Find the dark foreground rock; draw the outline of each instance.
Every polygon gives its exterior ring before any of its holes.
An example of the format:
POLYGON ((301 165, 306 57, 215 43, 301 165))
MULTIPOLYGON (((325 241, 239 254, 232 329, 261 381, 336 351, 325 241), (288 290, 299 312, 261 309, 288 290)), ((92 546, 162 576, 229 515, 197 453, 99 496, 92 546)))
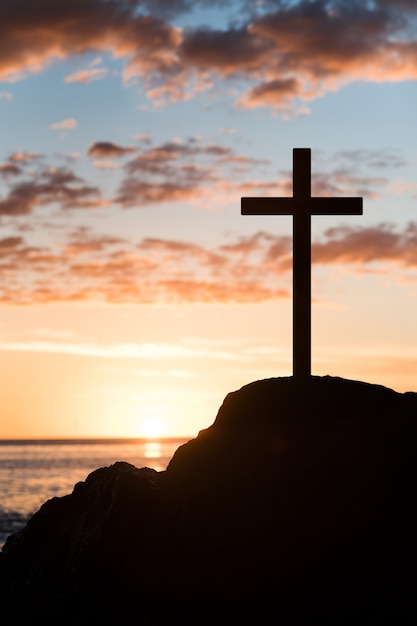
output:
POLYGON ((417 530, 416 480, 417 476, 417 393, 401 394, 379 386, 327 377, 298 382, 289 377, 255 382, 227 396, 213 425, 177 451, 165 473, 121 463, 95 471, 68 496, 47 501, 22 532, 9 538, 0 559, 0 615, 3 624, 247 624, 414 624, 417 620, 416 564, 417 530))

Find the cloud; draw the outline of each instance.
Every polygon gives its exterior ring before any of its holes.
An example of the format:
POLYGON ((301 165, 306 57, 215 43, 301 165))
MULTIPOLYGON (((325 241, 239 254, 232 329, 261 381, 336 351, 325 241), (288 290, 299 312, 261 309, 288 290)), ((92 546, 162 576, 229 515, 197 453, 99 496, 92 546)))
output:
POLYGON ((126 169, 131 174, 138 171, 158 171, 158 173, 162 173, 168 165, 182 160, 187 159, 204 156, 225 159, 230 159, 233 154, 232 150, 226 147, 212 144, 206 145, 199 140, 194 138, 183 141, 173 141, 167 142, 159 146, 150 148, 141 152, 138 156, 127 165, 126 169))
MULTIPOLYGON (((118 203, 123 207, 135 207, 180 201, 185 202, 208 201, 241 191, 239 181, 248 169, 268 165, 267 161, 254 159, 235 152, 230 148, 193 137, 182 141, 174 139, 156 146, 150 145, 150 138, 146 137, 146 142, 140 146, 127 146, 106 141, 92 143, 88 149, 88 155, 93 159, 96 167, 107 168, 119 167, 115 159, 130 156, 121 167, 125 177, 115 179, 120 184, 108 199, 102 197, 98 188, 89 184, 73 169, 78 166, 65 155, 66 167, 47 167, 45 156, 38 153, 23 151, 12 153, 6 162, 0 165, 0 173, 6 181, 7 191, 0 199, 0 215, 18 216, 31 214, 36 207, 58 204, 61 208, 91 208, 118 203), (223 185, 225 177, 235 181, 231 186, 223 185)), ((251 190, 265 190, 265 182, 252 186, 251 190)), ((270 183, 270 190, 276 191, 278 185, 270 183)))
MULTIPOLYGON (((18 4, 11 2, 0 3, 0 79, 12 82, 45 69, 52 61, 65 59, 91 51, 111 53, 116 58, 127 57, 126 80, 134 67, 133 75, 145 78, 154 72, 165 74, 176 63, 175 50, 181 39, 181 31, 148 12, 143 14, 146 4, 134 0, 127 2, 116 0, 61 0, 58 7, 55 0, 44 0, 41 5, 33 0, 22 0, 18 4)), ((163 14, 171 13, 168 2, 148 3, 163 14)), ((84 74, 85 79, 99 76, 101 71, 84 74)), ((172 8, 176 8, 185 3, 172 2, 172 8)))
POLYGON ((132 135, 132 138, 139 142, 149 145, 151 144, 151 138, 150 134, 146 133, 140 133, 132 135))
MULTIPOLYGON (((287 114, 292 110, 304 113, 308 111, 306 103, 358 80, 374 82, 416 80, 417 74, 416 3, 411 1, 380 0, 373 2, 335 2, 331 0, 300 0, 292 2, 232 3, 216 2, 218 9, 229 15, 231 26, 222 29, 206 27, 180 29, 167 21, 180 13, 194 10, 194 3, 188 0, 130 0, 126 3, 115 0, 61 0, 58 8, 55 0, 45 0, 40 5, 33 0, 22 0, 18 3, 6 2, 0 3, 0 78, 7 81, 19 80, 32 73, 41 71, 53 62, 89 52, 106 53, 125 60, 123 79, 126 85, 138 83, 149 98, 158 104, 186 99, 215 86, 218 80, 232 81, 238 92, 236 99, 239 106, 251 108, 265 106, 287 114)), ((106 70, 94 65, 66 77, 66 82, 87 82, 105 77, 106 70)), ((212 2, 205 1, 200 6, 212 6, 212 2)))
POLYGON ((213 177, 212 169, 189 162, 201 153, 212 155, 213 147, 202 148, 193 140, 189 140, 185 143, 168 142, 158 146, 143 150, 125 165, 125 169, 128 175, 121 183, 115 201, 126 207, 169 202, 194 200, 204 194, 204 188, 213 177))
POLYGON ((313 263, 326 264, 332 263, 343 264, 349 263, 363 265, 378 263, 394 262, 406 267, 417 267, 417 223, 410 222, 403 232, 396 230, 394 225, 383 223, 375 227, 361 228, 345 226, 326 230, 325 235, 327 241, 313 244, 312 249, 313 263))
POLYGON ((312 175, 312 194, 316 196, 330 196, 334 197, 341 196, 362 196, 367 199, 376 199, 381 194, 378 192, 388 184, 388 178, 379 176, 359 175, 350 169, 340 168, 336 168, 330 174, 318 173, 312 175))
POLYGON ((194 260, 202 266, 211 268, 212 271, 218 271, 219 268, 225 265, 226 261, 223 254, 215 251, 208 250, 202 247, 188 242, 147 237, 138 246, 139 250, 148 253, 153 257, 157 259, 158 263, 162 262, 165 263, 176 262, 180 256, 183 260, 190 258, 194 260))
POLYGON ((121 183, 116 196, 115 201, 126 207, 141 206, 149 204, 183 201, 200 201, 209 197, 214 193, 222 193, 226 190, 222 182, 225 176, 235 178, 236 184, 232 187, 236 193, 239 177, 247 168, 267 164, 267 161, 254 159, 234 152, 231 148, 207 142, 200 138, 189 138, 183 141, 171 141, 139 151, 135 157, 125 164, 126 177, 121 183))
POLYGON ((268 56, 273 51, 273 45, 269 40, 250 33, 247 28, 237 29, 232 29, 225 31, 203 28, 199 29, 186 31, 182 42, 179 51, 182 60, 193 67, 203 70, 215 69, 223 76, 234 74, 240 71, 247 73, 252 69, 256 70, 267 62, 268 56))
MULTIPOLYGON (((136 244, 110 234, 97 234, 86 228, 80 228, 73 232, 67 241, 49 248, 30 244, 21 236, 9 236, 0 240, 0 270, 6 278, 0 286, 0 303, 16 305, 56 302, 88 301, 92 300, 112 303, 203 302, 223 303, 227 302, 244 303, 291 297, 292 251, 292 237, 274 235, 261 231, 249 236, 242 236, 222 243, 212 248, 184 241, 155 238, 144 238, 136 244), (61 279, 65 270, 65 282, 61 279)), ((312 258, 315 265, 347 268, 354 273, 371 273, 386 274, 393 265, 402 270, 403 280, 415 277, 417 266, 417 223, 412 222, 403 230, 390 224, 383 223, 370 227, 356 227, 340 226, 326 230, 320 241, 312 241, 312 258)))
POLYGON ((390 149, 370 150, 361 149, 359 150, 345 150, 337 152, 336 154, 332 156, 332 161, 341 161, 351 167, 370 167, 383 170, 404 167, 407 163, 398 152, 390 149))
POLYGON ((64 168, 47 168, 38 172, 33 179, 21 181, 11 186, 8 195, 0 200, 0 216, 16 216, 29 215, 36 207, 54 203, 58 203, 63 209, 88 208, 104 205, 98 188, 84 184, 83 180, 73 172, 64 168))
POLYGON ((39 153, 25 151, 23 152, 18 152, 12 153, 9 157, 9 161, 14 163, 25 164, 42 157, 43 156, 39 153))
POLYGON ((51 124, 50 127, 51 130, 71 130, 77 127, 77 121, 73 118, 69 118, 59 122, 51 124))
POLYGON ((94 160, 93 162, 95 167, 99 168, 100 169, 109 169, 107 170, 117 169, 120 167, 118 163, 108 160, 94 160))
POLYGON ((66 77, 64 80, 65 83, 81 83, 85 84, 104 79, 109 73, 109 70, 106 68, 89 68, 77 72, 66 77))
POLYGON ((17 237, 13 236, 15 237, 8 237, 0 239, 0 255, 4 254, 4 251, 9 252, 19 246, 23 243, 23 238, 21 237, 17 237))
POLYGON ((9 100, 9 101, 13 99, 13 94, 9 92, 0 92, 0 100, 9 100))
MULTIPOLYGON (((41 352, 79 355, 102 358, 137 359, 156 361, 162 359, 183 359, 206 358, 228 360, 236 360, 236 354, 230 350, 211 350, 207 347, 199 347, 186 342, 180 343, 125 343, 104 344, 61 341, 57 340, 32 341, 22 342, 0 342, 0 350, 10 351, 41 352)), ((192 377, 192 374, 183 370, 169 370, 168 375, 179 377, 192 377)), ((145 371, 149 376, 149 370, 145 371)))
POLYGON ((282 288, 272 288, 256 280, 251 282, 232 282, 224 284, 220 282, 198 280, 176 279, 170 279, 161 281, 155 286, 165 294, 165 298, 169 301, 177 301, 207 303, 213 302, 220 303, 224 303, 237 302, 241 303, 250 302, 257 302, 279 298, 290 298, 290 290, 282 288))
POLYGON ((314 99, 347 83, 359 80, 366 80, 374 82, 408 80, 417 78, 416 61, 417 48, 415 39, 410 39, 408 28, 412 23, 415 7, 409 4, 405 12, 392 2, 361 3, 357 2, 335 4, 327 0, 305 1, 281 8, 254 21, 249 29, 254 35, 265 38, 274 43, 274 50, 264 71, 264 80, 248 93, 245 100, 246 106, 273 105, 270 98, 274 81, 295 79, 293 97, 306 101, 314 99))
POLYGON ((387 189, 387 193, 391 195, 397 195, 412 194, 412 197, 417 198, 417 182, 406 181, 394 180, 388 185, 387 189))
POLYGON ((108 254, 111 247, 116 246, 127 246, 127 242, 125 239, 111 235, 97 235, 86 227, 79 227, 70 235, 68 243, 64 246, 64 253, 70 257, 78 257, 79 255, 102 252, 104 251, 108 254))
MULTIPOLYGON (((249 157, 235 152, 231 148, 206 142, 200 138, 190 138, 180 142, 174 140, 140 150, 124 167, 127 176, 123 179, 115 196, 115 201, 125 207, 134 207, 180 201, 204 203, 216 199, 217 203, 239 196, 292 196, 292 172, 283 170, 275 181, 255 178, 256 167, 262 166, 263 170, 271 164, 267 161, 249 157), (248 182, 243 179, 249 170, 252 181, 248 182)), ((382 150, 377 161, 376 153, 359 155, 344 153, 321 165, 324 171, 314 171, 312 178, 313 196, 363 196, 368 199, 376 199, 389 182, 385 175, 376 175, 371 170, 379 168, 382 174, 389 167, 401 167, 404 163, 398 155, 382 150)))
POLYGON ((238 102, 239 106, 246 108, 254 108, 261 105, 266 106, 268 105, 274 108, 284 108, 289 106, 295 97, 300 97, 302 94, 302 85, 300 81, 293 77, 276 79, 262 83, 250 89, 248 93, 238 102))
MULTIPOLYGON (((116 202, 125 208, 176 202, 192 202, 201 206, 219 206, 239 196, 292 196, 292 171, 281 171, 276 179, 264 178, 271 165, 268 161, 249 157, 223 145, 210 142, 201 137, 191 137, 181 141, 176 139, 156 145, 126 146, 106 141, 92 143, 87 151, 97 168, 117 168, 116 158, 130 157, 119 166, 124 176, 117 178, 118 188, 103 199, 98 188, 89 184, 71 168, 78 167, 66 157, 67 167, 46 167, 44 156, 38 153, 23 151, 11 154, 7 162, 0 164, 0 173, 6 181, 7 191, 0 199, 0 215, 17 216, 30 214, 36 207, 57 204, 63 209, 104 207, 116 202), (250 183, 245 180, 249 171, 251 178, 250 183), (263 177, 256 177, 257 170, 263 177)), ((313 196, 363 196, 369 199, 378 197, 384 189, 392 192, 413 191, 413 186, 388 187, 388 178, 384 175, 375 176, 372 170, 379 168, 382 175, 390 167, 400 167, 405 163, 398 154, 381 151, 379 157, 373 153, 343 153, 326 162, 321 156, 321 166, 313 170, 312 183, 313 196)))
POLYGON ((126 155, 136 151, 136 148, 131 146, 125 147, 120 146, 111 142, 103 141, 101 142, 96 142, 91 145, 88 150, 88 155, 91 157, 109 158, 125 156, 126 155))
POLYGON ((169 202, 186 201, 190 201, 201 196, 201 193, 197 186, 186 184, 176 184, 172 182, 153 183, 136 181, 132 179, 126 179, 122 184, 116 197, 115 201, 125 207, 130 207, 153 204, 160 204, 169 202))
POLYGON ((25 152, 16 152, 9 155, 7 162, 0 164, 0 173, 3 177, 7 178, 11 176, 18 176, 24 173, 25 166, 29 165, 35 162, 40 159, 44 156, 39 153, 31 152, 25 152))
POLYGON ((214 250, 182 241, 146 238, 134 246, 122 239, 109 235, 98 236, 87 229, 80 229, 73 233, 69 241, 59 249, 51 250, 37 246, 31 246, 22 238, 6 238, 0 242, 0 270, 7 274, 8 280, 3 282, 0 288, 0 302, 17 305, 66 301, 100 300, 112 303, 190 302, 237 302, 260 301, 264 299, 290 297, 287 286, 277 284, 276 276, 259 278, 259 267, 242 264, 240 257, 221 249, 214 250), (62 270, 65 266, 65 282, 62 281, 62 270))
POLYGON ((1 164, 0 165, 0 175, 7 176, 16 176, 21 174, 23 170, 15 164, 13 163, 3 163, 1 164))
POLYGON ((264 15, 253 16, 245 26, 239 29, 231 28, 223 31, 204 28, 186 31, 180 49, 181 57, 188 67, 216 74, 224 78, 237 76, 253 84, 238 100, 239 106, 250 108, 264 106, 287 112, 292 109, 304 114, 309 110, 302 104, 320 97, 346 84, 360 80, 375 82, 413 80, 417 78, 417 42, 413 26, 416 14, 416 3, 404 3, 401 7, 394 2, 361 3, 356 1, 335 3, 328 0, 301 0, 297 2, 276 4, 264 3, 264 15))

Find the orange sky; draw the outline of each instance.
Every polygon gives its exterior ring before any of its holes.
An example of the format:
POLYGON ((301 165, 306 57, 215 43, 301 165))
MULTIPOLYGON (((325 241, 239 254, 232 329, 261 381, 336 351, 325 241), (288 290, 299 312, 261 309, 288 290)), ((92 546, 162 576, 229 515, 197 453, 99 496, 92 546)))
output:
POLYGON ((417 390, 417 360, 417 197, 415 128, 417 47, 417 4, 410 0, 347 3, 327 0, 251 3, 241 0, 220 3, 179 0, 107 0, 23 2, 0 5, 0 347, 1 403, 0 438, 103 436, 142 436, 149 421, 166 436, 190 436, 212 423, 225 394, 255 379, 292 374, 292 233, 290 217, 241 217, 240 196, 280 196, 292 194, 292 151, 295 146, 312 148, 312 193, 318 196, 363 196, 364 216, 314 217, 312 229, 313 283, 312 371, 384 384, 400 391, 417 390))

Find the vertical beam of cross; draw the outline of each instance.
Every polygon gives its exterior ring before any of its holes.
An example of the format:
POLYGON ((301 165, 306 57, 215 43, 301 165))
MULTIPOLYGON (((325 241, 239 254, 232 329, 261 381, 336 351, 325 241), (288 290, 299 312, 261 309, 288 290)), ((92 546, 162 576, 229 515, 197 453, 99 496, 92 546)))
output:
POLYGON ((311 376, 311 215, 363 215, 363 201, 362 197, 345 198, 311 197, 311 149, 293 149, 293 197, 268 198, 241 198, 241 215, 293 215, 293 376, 299 380, 311 376))
POLYGON ((298 205, 293 215, 293 374, 297 377, 309 376, 311 372, 311 215, 307 208, 308 202, 311 196, 311 159, 309 150, 293 150, 293 198, 298 205), (304 211, 302 207, 307 207, 304 211))

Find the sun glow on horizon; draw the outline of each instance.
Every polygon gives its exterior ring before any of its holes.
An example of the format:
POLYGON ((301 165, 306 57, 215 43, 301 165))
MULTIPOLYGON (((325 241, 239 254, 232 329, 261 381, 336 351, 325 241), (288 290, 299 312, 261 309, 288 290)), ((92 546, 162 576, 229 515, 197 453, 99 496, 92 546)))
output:
POLYGON ((158 438, 163 435, 165 428, 165 424, 163 420, 159 417, 155 415, 149 415, 149 416, 142 418, 140 422, 140 428, 142 433, 145 438, 149 439, 153 439, 158 438))

